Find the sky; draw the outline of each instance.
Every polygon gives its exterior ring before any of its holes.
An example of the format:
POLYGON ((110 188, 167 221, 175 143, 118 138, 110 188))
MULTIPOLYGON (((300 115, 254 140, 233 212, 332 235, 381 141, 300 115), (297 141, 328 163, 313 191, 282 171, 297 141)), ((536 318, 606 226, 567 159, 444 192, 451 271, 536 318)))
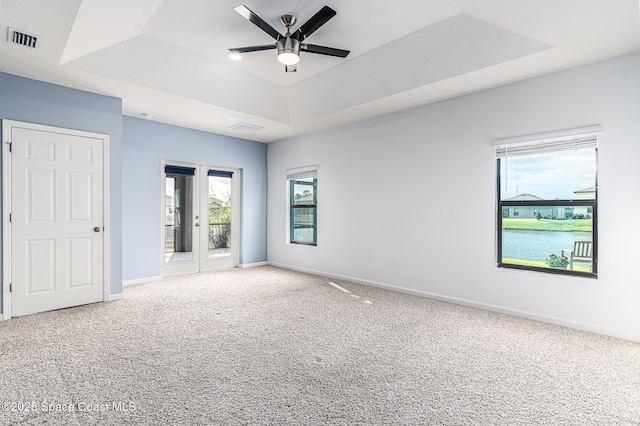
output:
POLYGON ((208 176, 209 196, 213 196, 222 201, 228 201, 231 196, 231 179, 224 177, 218 177, 208 176))
POLYGON ((596 151, 592 148, 573 151, 566 151, 509 158, 501 160, 501 196, 503 200, 514 196, 518 194, 527 193, 546 199, 576 199, 574 191, 590 187, 595 185, 596 167, 596 151))

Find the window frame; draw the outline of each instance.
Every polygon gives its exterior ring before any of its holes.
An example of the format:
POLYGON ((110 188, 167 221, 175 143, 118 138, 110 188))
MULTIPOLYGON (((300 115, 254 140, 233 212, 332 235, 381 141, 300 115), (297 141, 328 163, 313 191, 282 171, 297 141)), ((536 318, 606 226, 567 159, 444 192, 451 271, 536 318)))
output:
POLYGON ((288 199, 289 209, 289 234, 288 243, 292 244, 315 247, 317 246, 318 221, 317 198, 317 174, 313 174, 309 176, 291 176, 287 179, 288 183, 289 201, 288 199), (295 232, 294 223, 294 209, 303 209, 301 208, 311 209, 314 211, 313 218, 313 223, 308 227, 313 229, 313 242, 298 241, 294 239, 295 232), (309 185, 313 187, 313 191, 312 204, 302 204, 296 203, 294 199, 295 196, 294 185, 309 185), (299 179, 312 178, 313 182, 310 182, 301 180, 299 179))
MULTIPOLYGON (((496 264, 498 268, 533 271, 554 274, 594 278, 598 278, 598 151, 597 136, 601 131, 600 126, 592 126, 587 128, 556 132, 543 135, 513 138, 494 141, 497 155, 499 149, 506 147, 507 156, 496 155, 496 209, 495 213, 496 221, 496 264), (523 265, 502 262, 502 225, 504 217, 504 208, 539 207, 569 207, 574 208, 582 206, 591 207, 592 235, 592 260, 590 272, 523 265), (562 148, 559 144, 566 144, 581 137, 585 140, 590 138, 595 139, 594 145, 589 149, 594 149, 595 159, 595 166, 594 199, 564 199, 542 200, 517 200, 507 201, 501 199, 501 186, 502 182, 501 169, 501 160, 508 157, 509 146, 517 146, 521 144, 524 148, 539 146, 544 153, 546 147, 556 151, 570 151, 570 147, 562 148)), ((532 151, 529 155, 535 155, 532 151)))

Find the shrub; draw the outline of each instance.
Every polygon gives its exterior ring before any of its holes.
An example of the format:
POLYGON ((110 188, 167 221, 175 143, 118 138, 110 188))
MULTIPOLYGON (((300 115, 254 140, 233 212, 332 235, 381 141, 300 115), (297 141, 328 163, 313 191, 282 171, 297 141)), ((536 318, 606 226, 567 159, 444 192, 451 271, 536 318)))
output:
POLYGON ((559 256, 555 254, 551 254, 545 263, 550 267, 562 267, 566 268, 568 266, 569 262, 568 258, 565 256, 559 256))

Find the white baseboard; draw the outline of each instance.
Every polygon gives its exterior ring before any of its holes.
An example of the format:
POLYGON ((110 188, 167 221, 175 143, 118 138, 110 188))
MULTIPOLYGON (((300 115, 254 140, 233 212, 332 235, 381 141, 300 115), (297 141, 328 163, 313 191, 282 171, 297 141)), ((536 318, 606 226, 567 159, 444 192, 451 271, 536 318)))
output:
POLYGON ((162 280, 163 276, 156 276, 154 277, 149 277, 130 280, 123 281, 123 287, 136 284, 148 283, 151 282, 158 281, 162 280))
POLYGON ((437 294, 383 283, 330 273, 273 262, 268 262, 269 265, 282 268, 351 282, 419 296, 441 301, 495 312, 575 329, 627 340, 635 342, 640 342, 640 336, 622 331, 552 316, 543 315, 521 310, 459 298, 437 294))
POLYGON ((267 266, 268 264, 268 262, 264 261, 262 262, 258 262, 246 264, 239 264, 238 267, 241 268, 249 268, 263 266, 267 266))
POLYGON ((124 293, 117 293, 115 294, 110 294, 107 301, 112 301, 119 300, 124 298, 124 293))

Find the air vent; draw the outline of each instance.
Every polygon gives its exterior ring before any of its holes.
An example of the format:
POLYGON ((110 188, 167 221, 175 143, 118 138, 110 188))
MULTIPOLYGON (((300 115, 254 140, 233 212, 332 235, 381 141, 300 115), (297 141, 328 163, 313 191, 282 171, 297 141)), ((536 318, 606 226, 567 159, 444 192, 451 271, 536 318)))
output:
POLYGON ((255 132, 264 129, 264 127, 243 122, 227 127, 231 129, 243 132, 255 132))
POLYGON ((8 42, 25 47, 33 49, 37 49, 39 46, 39 41, 40 37, 35 35, 26 33, 12 28, 8 28, 8 42))

